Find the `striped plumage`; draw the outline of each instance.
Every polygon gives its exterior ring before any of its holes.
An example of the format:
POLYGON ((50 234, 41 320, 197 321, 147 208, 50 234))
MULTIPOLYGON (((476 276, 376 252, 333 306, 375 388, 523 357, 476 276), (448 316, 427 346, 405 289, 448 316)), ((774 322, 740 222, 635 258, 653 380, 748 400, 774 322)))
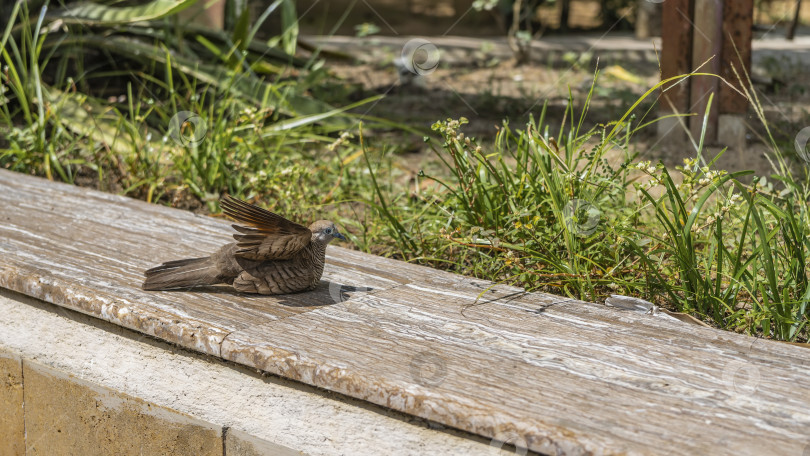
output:
POLYGON ((264 294, 286 294, 314 289, 319 283, 324 267, 326 246, 334 238, 346 240, 332 222, 324 220, 314 222, 308 228, 290 221, 278 215, 237 199, 226 196, 221 201, 223 212, 240 224, 232 226, 240 233, 233 236, 237 242, 228 244, 209 257, 171 261, 146 271, 146 279, 143 285, 144 290, 163 290, 224 283, 232 285, 237 291, 264 294))

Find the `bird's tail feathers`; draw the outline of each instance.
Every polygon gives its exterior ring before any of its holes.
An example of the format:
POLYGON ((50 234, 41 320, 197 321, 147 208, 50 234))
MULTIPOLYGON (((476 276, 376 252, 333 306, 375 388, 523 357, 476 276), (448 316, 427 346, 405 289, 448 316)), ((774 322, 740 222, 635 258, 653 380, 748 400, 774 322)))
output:
POLYGON ((218 283, 218 269, 214 261, 209 257, 170 261, 145 271, 146 278, 142 286, 143 290, 162 290, 191 287, 218 283))

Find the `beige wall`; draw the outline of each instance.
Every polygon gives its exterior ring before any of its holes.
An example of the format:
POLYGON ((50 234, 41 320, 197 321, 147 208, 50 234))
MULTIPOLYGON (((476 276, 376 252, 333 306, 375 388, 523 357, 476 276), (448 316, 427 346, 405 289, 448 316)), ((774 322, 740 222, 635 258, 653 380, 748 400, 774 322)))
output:
POLYGON ((239 431, 228 431, 225 427, 199 420, 179 412, 77 378, 69 374, 5 352, 0 352, 0 434, 0 456, 37 455, 124 455, 163 454, 196 456, 271 455, 288 456, 304 454, 262 440, 239 431))
POLYGON ((24 424, 23 395, 23 377, 22 366, 20 358, 7 353, 0 352, 0 456, 15 456, 24 454, 24 437, 25 433, 24 424))

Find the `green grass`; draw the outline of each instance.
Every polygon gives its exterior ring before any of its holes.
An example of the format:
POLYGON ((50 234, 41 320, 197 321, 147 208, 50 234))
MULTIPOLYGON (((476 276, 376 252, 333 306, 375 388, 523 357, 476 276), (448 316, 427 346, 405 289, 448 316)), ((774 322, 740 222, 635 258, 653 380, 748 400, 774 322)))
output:
MULTIPOLYGON (((156 0, 139 8, 68 6, 62 9, 29 11, 27 2, 17 3, 2 37, 2 86, 4 91, 0 114, 0 166, 17 171, 33 173, 73 183, 89 184, 152 201, 176 201, 191 198, 217 211, 216 201, 222 193, 284 200, 290 197, 289 180, 317 182, 322 168, 309 164, 318 156, 323 167, 336 165, 336 156, 321 153, 336 133, 358 121, 346 112, 375 98, 336 107, 309 96, 310 88, 321 85, 327 73, 290 53, 292 27, 285 27, 286 33, 263 43, 252 39, 256 28, 237 27, 230 35, 179 24, 176 13, 194 1, 178 3, 156 0), (135 20, 150 17, 149 27, 135 20)), ((273 3, 266 12, 271 13, 293 4, 287 0, 273 3)))
MULTIPOLYGON (((296 220, 330 217, 345 227, 355 248, 511 284, 597 302, 614 293, 641 297, 672 309, 690 313, 718 327, 781 340, 806 341, 810 294, 806 266, 810 251, 807 176, 792 176, 780 143, 774 141, 754 92, 747 93, 765 127, 774 162, 774 175, 745 184, 740 179, 747 173, 729 173, 715 169, 716 157, 707 157, 700 137, 693 157, 676 169, 637 160, 632 148, 637 133, 655 122, 641 109, 665 81, 647 91, 615 121, 588 129, 583 127, 597 89, 598 72, 585 100, 570 100, 562 120, 552 123, 543 112, 520 129, 504 123, 491 145, 464 135, 465 119, 438 121, 426 141, 434 148, 436 166, 418 175, 412 188, 400 178, 396 144, 386 144, 356 126, 361 117, 347 112, 373 98, 350 104, 334 98, 332 106, 311 96, 337 84, 317 60, 292 57, 295 27, 285 27, 282 34, 262 43, 253 39, 256 28, 238 20, 228 35, 181 26, 174 16, 177 3, 156 1, 139 11, 116 10, 112 16, 90 10, 28 11, 26 3, 17 3, 1 39, 0 167, 117 192, 151 201, 218 212, 218 199, 224 192, 253 200, 296 220), (132 22, 149 14, 151 28, 132 22), (81 24, 66 19, 80 13, 85 16, 81 24)), ((274 2, 266 14, 283 12, 289 21, 291 3, 274 2)))
MULTIPOLYGON (((586 131, 581 128, 591 96, 577 117, 571 103, 561 126, 548 125, 543 117, 519 130, 503 125, 492 148, 485 148, 463 134, 464 119, 443 121, 433 125, 442 142, 435 150, 445 169, 437 175, 421 177, 435 181, 441 190, 422 195, 418 203, 400 198, 387 200, 377 181, 371 183, 379 189, 374 205, 389 234, 392 254, 500 282, 597 302, 614 293, 642 297, 673 310, 687 312, 718 327, 781 340, 806 341, 810 292, 805 264, 810 250, 807 179, 793 177, 775 140, 770 139, 778 192, 756 177, 751 185, 740 182, 750 171, 730 173, 713 168, 718 156, 706 161, 702 136, 696 146, 696 156, 670 172, 664 165, 633 161, 632 135, 649 126, 642 113, 637 121, 633 111, 641 99, 618 121, 586 131)), ((749 93, 755 111, 765 119, 753 93, 749 93)))

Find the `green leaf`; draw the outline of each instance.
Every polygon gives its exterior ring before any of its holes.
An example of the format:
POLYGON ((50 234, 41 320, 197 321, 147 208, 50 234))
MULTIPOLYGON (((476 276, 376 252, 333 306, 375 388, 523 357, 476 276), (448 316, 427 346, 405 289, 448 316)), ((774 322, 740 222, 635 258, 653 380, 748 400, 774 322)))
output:
POLYGON ((250 8, 246 7, 239 17, 235 25, 233 33, 233 41, 238 47, 241 50, 246 50, 250 41, 249 35, 250 27, 250 8))
POLYGON ((295 2, 292 0, 284 0, 281 7, 281 19, 283 31, 282 40, 283 48, 286 53, 290 55, 295 55, 298 36, 298 18, 295 6, 295 2))
MULTIPOLYGON (((42 86, 43 94, 48 103, 52 118, 58 120, 64 127, 77 134, 88 137, 107 146, 116 153, 121 154, 131 153, 134 145, 129 143, 121 127, 121 116, 114 111, 112 107, 102 105, 94 99, 77 93, 63 92, 57 89, 42 86)), ((158 132, 153 132, 154 136, 159 136, 158 132)))
POLYGON ((265 130, 272 132, 276 132, 294 129, 307 125, 319 122, 326 119, 371 102, 374 102, 384 97, 384 95, 377 95, 343 107, 330 110, 326 112, 301 117, 293 118, 278 122, 272 125, 265 130))
POLYGON ((72 4, 63 10, 57 11, 50 17, 54 19, 60 19, 67 23, 77 23, 86 25, 105 26, 153 20, 178 13, 194 4, 198 0, 156 0, 139 6, 121 7, 109 6, 93 3, 84 3, 72 4))
POLYGON ((52 45, 94 47, 138 61, 146 63, 156 62, 162 64, 169 64, 175 70, 195 78, 202 82, 229 92, 233 95, 254 102, 262 100, 265 94, 269 94, 266 107, 271 107, 283 114, 293 116, 320 114, 335 108, 326 103, 294 92, 293 87, 279 87, 245 73, 235 74, 222 66, 198 61, 181 55, 173 55, 169 62, 165 51, 159 47, 153 46, 136 39, 121 37, 105 37, 96 35, 71 36, 52 45))

